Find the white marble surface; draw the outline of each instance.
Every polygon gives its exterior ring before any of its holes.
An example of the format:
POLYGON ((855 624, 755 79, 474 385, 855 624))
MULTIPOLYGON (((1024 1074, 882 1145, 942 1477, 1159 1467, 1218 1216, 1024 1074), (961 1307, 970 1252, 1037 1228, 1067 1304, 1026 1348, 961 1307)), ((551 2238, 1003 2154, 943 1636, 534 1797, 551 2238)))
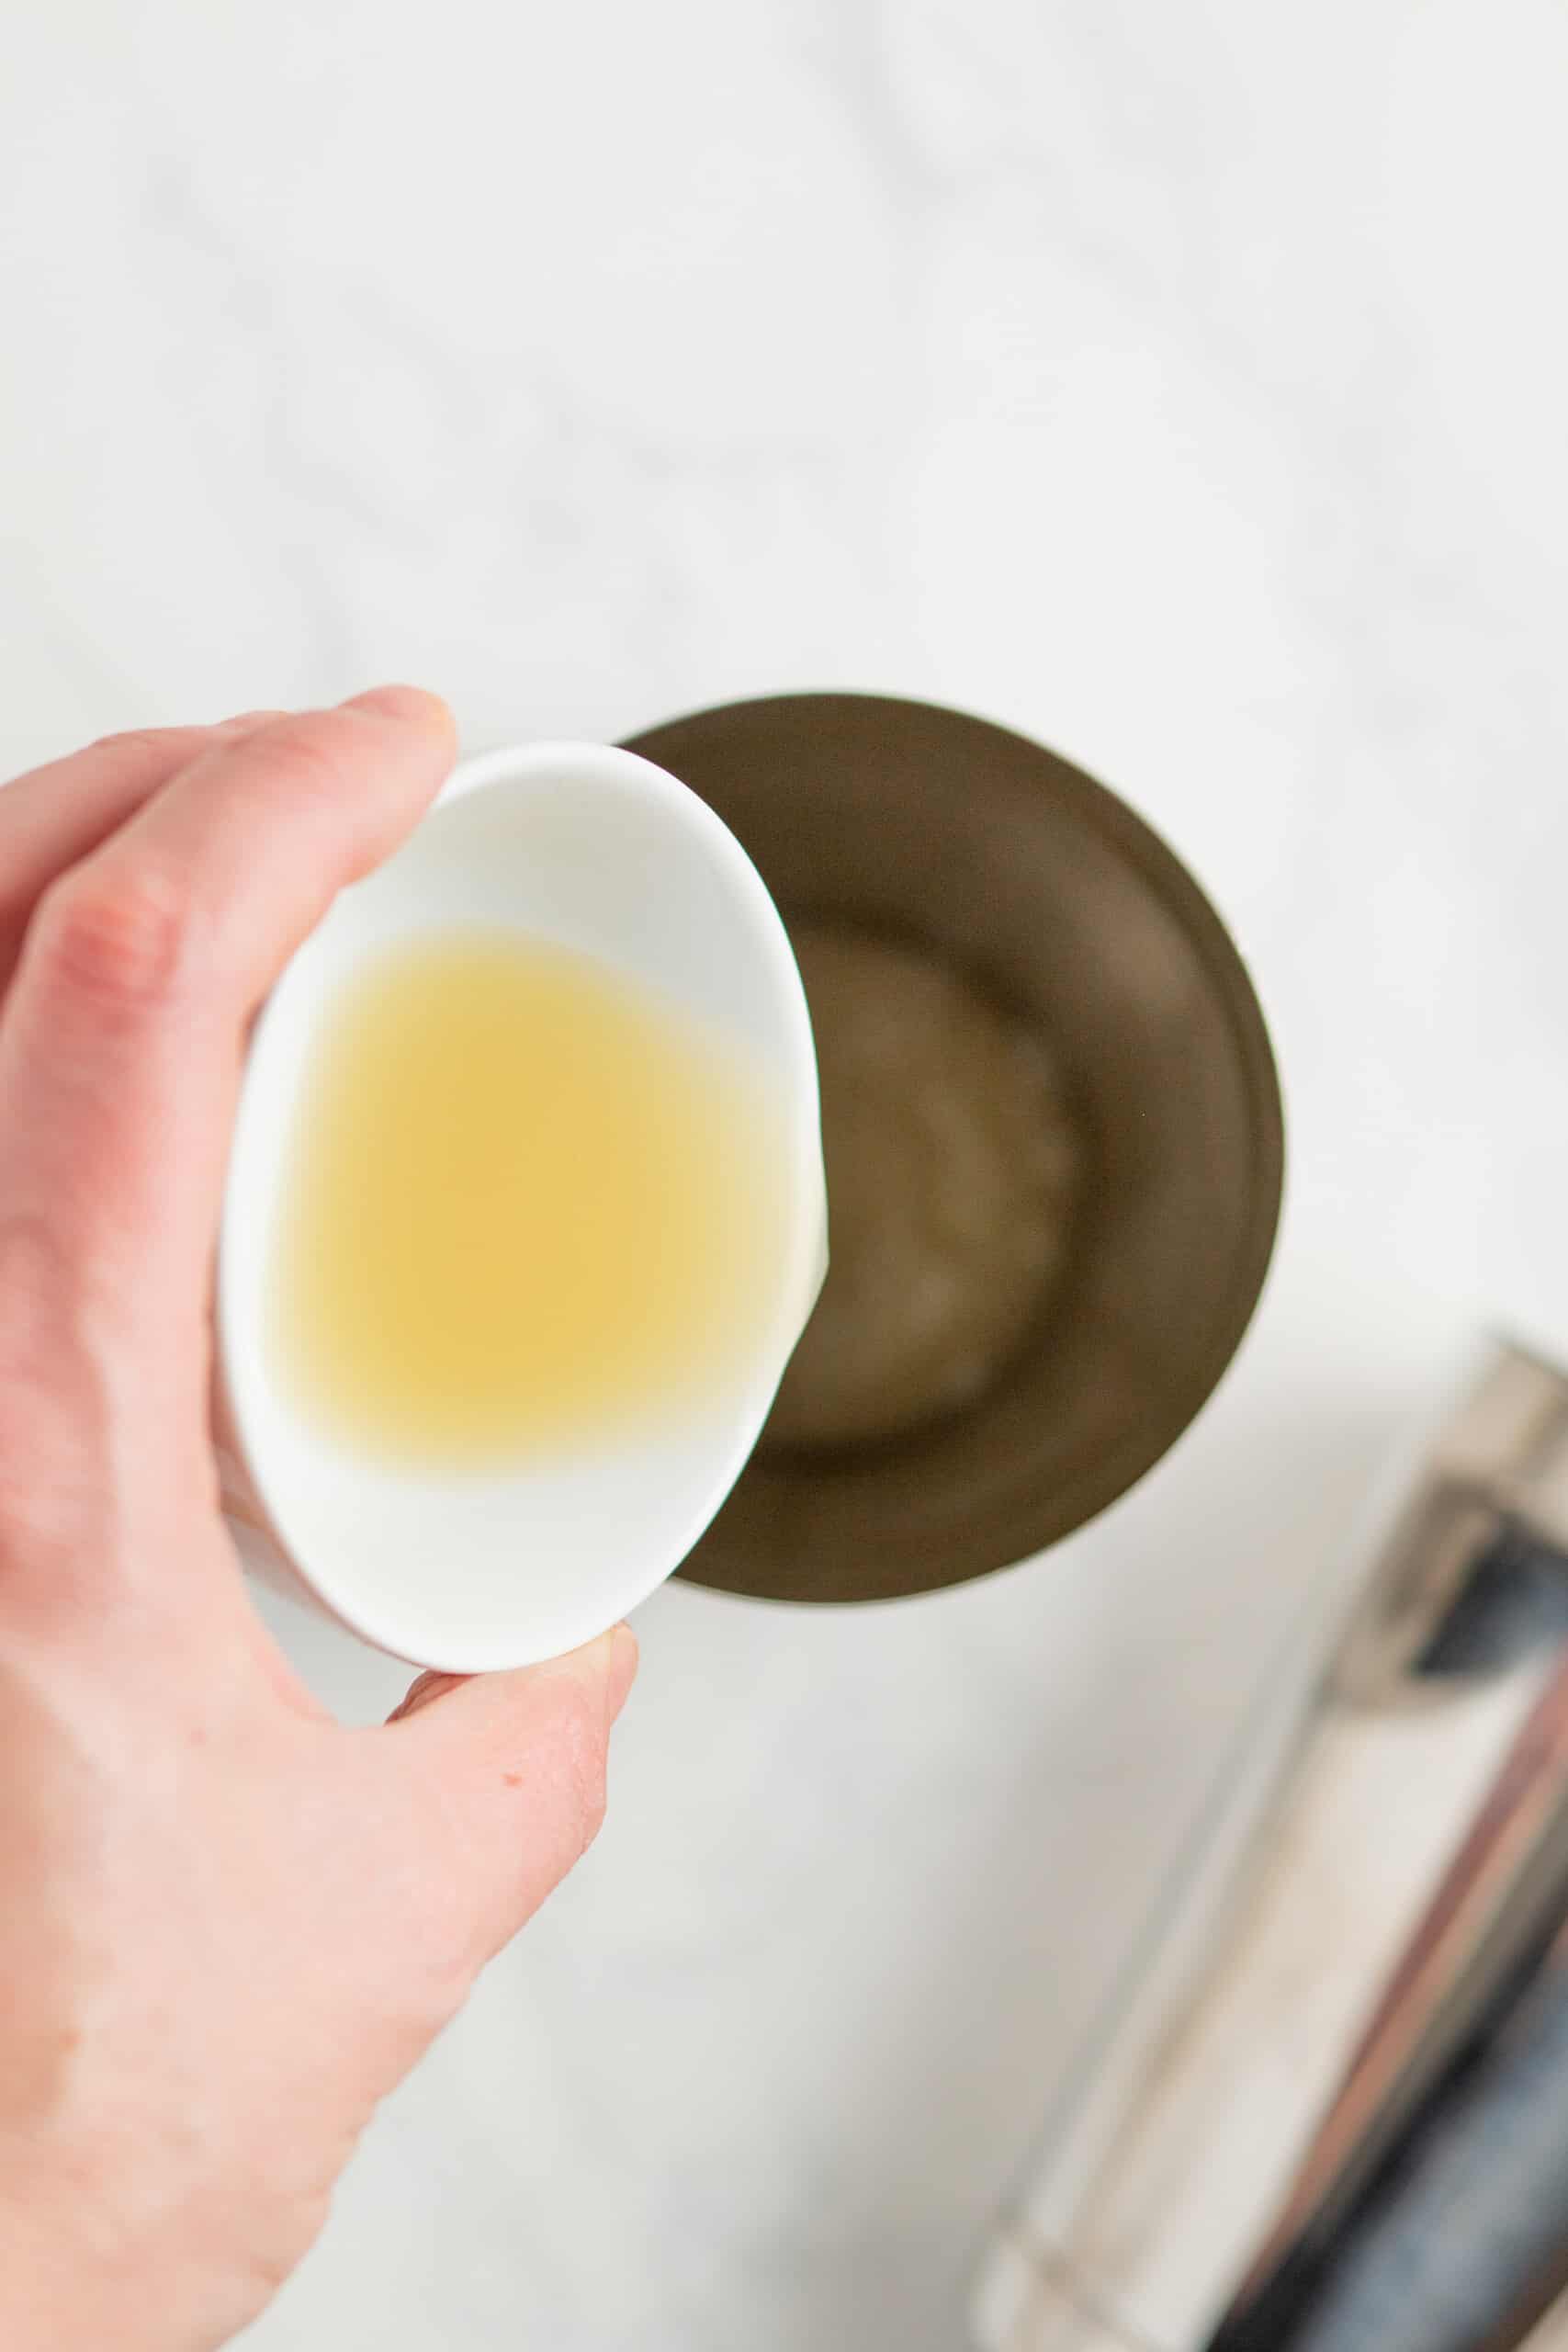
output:
MULTIPOLYGON (((618 1739, 612 1817, 600 1847, 369 2135, 324 2243, 254 2338, 258 2352, 956 2352, 971 2256, 1292 1593, 1327 1547, 1437 1344, 1476 1304, 1568 1348, 1568 352, 1561 298, 1568 24, 1555 0, 1327 0, 1309 10, 1209 0, 589 0, 575 9, 411 0, 59 0, 14 22, 0 100, 1 750, 6 765, 110 727, 333 695, 392 673, 443 686, 474 742, 539 731, 607 734, 735 693, 841 682, 956 700, 1041 734, 1122 787, 1197 865, 1251 954, 1277 1029, 1293 1118, 1293 1190, 1277 1281, 1241 1363, 1195 1434, 1133 1498, 1046 1563, 955 1596, 852 1615, 785 1613, 673 1588, 643 1612, 644 1679, 618 1739)), ((345 1707, 384 1705, 398 1672, 296 1627, 290 1635, 345 1707)))

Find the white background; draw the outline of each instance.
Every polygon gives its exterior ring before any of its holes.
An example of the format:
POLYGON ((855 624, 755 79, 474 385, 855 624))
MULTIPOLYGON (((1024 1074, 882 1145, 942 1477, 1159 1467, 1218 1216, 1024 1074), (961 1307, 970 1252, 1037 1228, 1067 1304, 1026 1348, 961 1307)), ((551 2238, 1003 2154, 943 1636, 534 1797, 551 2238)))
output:
MULTIPOLYGON (((1292 1119, 1292 1197, 1274 1288, 1238 1368, 1195 1434, 1131 1500, 1046 1562, 947 1599, 814 1617, 671 1589, 641 1613, 645 1674, 617 1739, 612 1819, 596 1851, 369 2135, 322 2245, 252 2340, 277 2352, 955 2352, 971 2261, 1292 1598, 1332 1554, 1369 1470, 1447 1337, 1476 1308, 1568 1350, 1568 347, 1563 322, 1568 22, 1556 0, 58 0, 14 16, 0 99, 0 750, 8 767, 111 727, 333 696, 399 674, 445 689, 472 745, 536 733, 613 736, 687 707, 765 689, 846 684, 954 700, 1041 735, 1123 790, 1197 866, 1250 955, 1277 1031, 1292 1119)), ((395 1668, 296 1626, 288 1637, 342 1706, 369 1713, 402 1687, 395 1668)))

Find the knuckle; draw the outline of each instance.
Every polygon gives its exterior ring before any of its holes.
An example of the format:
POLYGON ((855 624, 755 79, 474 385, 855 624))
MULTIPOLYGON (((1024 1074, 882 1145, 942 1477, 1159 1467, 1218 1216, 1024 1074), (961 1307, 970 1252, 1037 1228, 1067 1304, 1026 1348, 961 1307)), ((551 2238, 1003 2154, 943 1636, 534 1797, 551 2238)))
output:
POLYGON ((136 1012, 157 1008, 177 993, 186 979, 192 958, 193 929, 189 907, 171 878, 148 863, 112 858, 85 865, 47 891, 29 929, 28 957, 48 989, 81 996, 107 1010, 136 1012))

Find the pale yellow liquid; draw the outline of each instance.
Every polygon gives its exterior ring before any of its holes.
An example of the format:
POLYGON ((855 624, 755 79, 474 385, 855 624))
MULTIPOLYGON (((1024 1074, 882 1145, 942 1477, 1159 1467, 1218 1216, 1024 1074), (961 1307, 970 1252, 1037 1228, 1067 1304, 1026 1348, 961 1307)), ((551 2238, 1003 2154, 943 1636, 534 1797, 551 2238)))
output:
POLYGON ((784 1233, 784 1128, 777 1103, 728 1043, 589 958, 502 932, 465 929, 400 944, 352 978, 330 1010, 300 1098, 270 1283, 277 1355, 297 1401, 341 1436, 434 1461, 492 1459, 653 1420, 734 1374, 776 1305, 784 1233))

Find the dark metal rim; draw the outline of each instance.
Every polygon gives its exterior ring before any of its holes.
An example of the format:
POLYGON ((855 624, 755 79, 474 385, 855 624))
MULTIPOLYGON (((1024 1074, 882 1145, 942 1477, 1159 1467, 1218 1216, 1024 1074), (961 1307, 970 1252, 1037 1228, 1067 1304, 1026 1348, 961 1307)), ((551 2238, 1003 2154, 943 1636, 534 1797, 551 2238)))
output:
MULTIPOLYGON (((953 707, 878 693, 807 691, 742 699, 683 713, 627 739, 626 748, 658 760, 661 742, 704 722, 816 710, 826 719, 836 711, 876 706, 1005 738, 1052 770, 1055 788, 1075 803, 1081 819, 1134 865, 1192 944, 1226 1017, 1247 1096, 1254 1179, 1246 1228, 1235 1239, 1230 1280, 1217 1300, 1206 1340, 1196 1353, 1179 1405, 1100 1464, 1024 1559, 1082 1527, 1126 1493, 1163 1458, 1204 1408, 1235 1356, 1259 1306, 1277 1237, 1285 1180, 1285 1123, 1278 1069, 1256 988, 1239 949, 1201 886, 1165 840, 1109 787, 1030 736, 953 707)), ((1020 1563, 1015 1558, 964 1567, 942 1579, 942 1586, 968 1582, 1020 1563)), ((689 1582, 709 1583, 694 1561, 679 1571, 689 1582)), ((940 1587, 910 1585, 908 1593, 940 1587)), ((827 1596, 811 1605, 834 1605, 827 1596)))

